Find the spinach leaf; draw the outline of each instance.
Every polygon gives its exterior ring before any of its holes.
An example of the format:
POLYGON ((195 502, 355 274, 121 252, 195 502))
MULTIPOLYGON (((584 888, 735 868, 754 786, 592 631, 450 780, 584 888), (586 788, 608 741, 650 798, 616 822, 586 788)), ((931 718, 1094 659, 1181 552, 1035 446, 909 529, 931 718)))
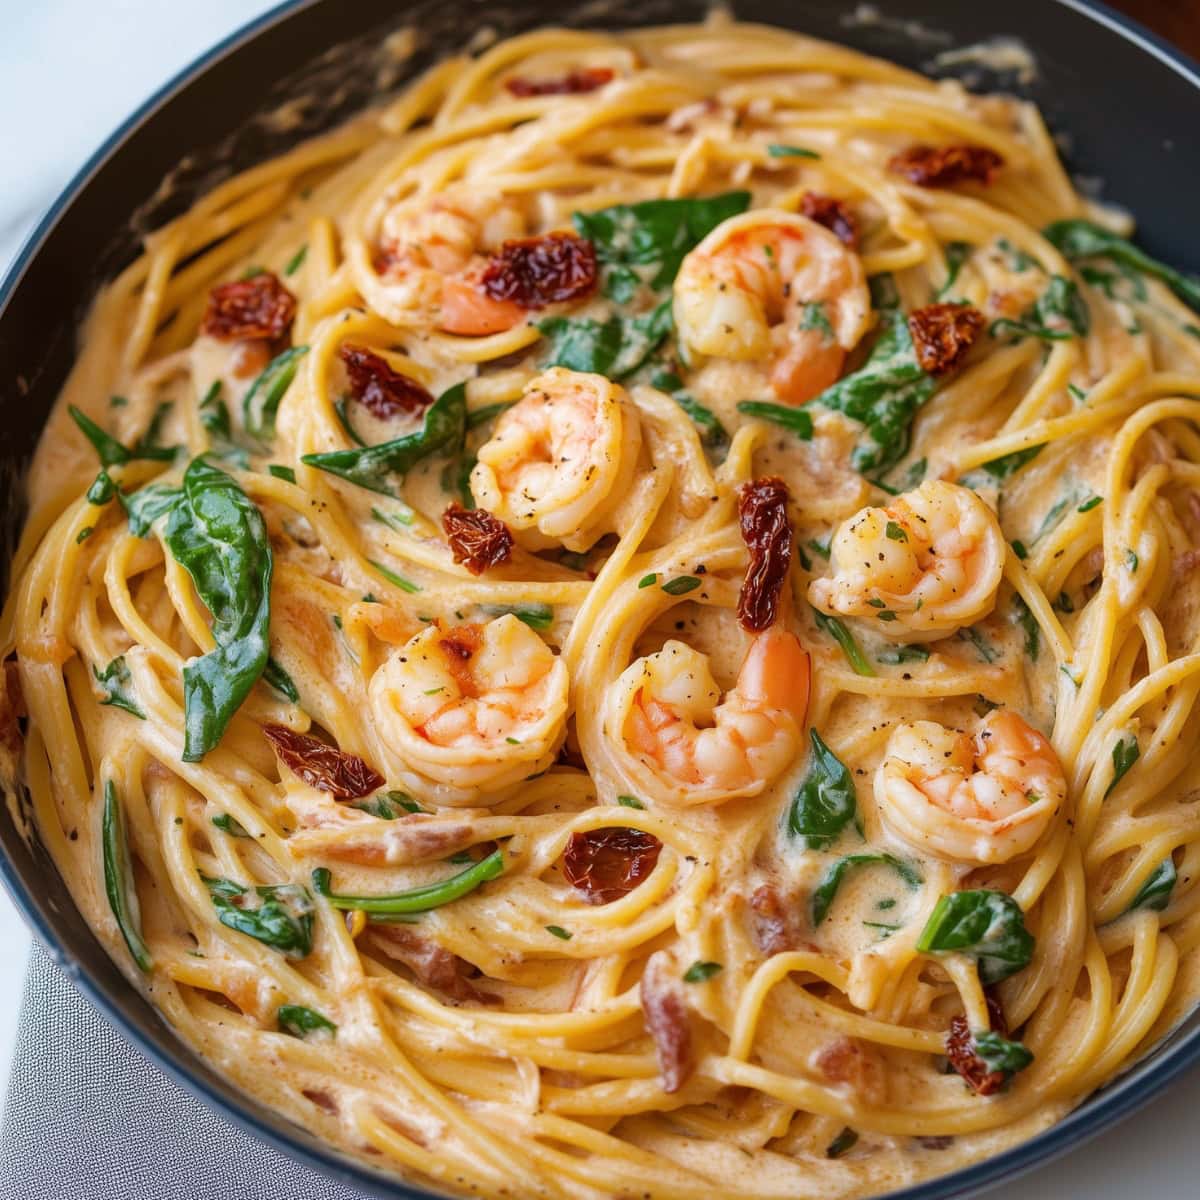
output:
POLYGON ((221 396, 223 386, 221 380, 214 380, 199 405, 199 420, 209 436, 210 446, 208 454, 243 469, 249 468, 249 452, 235 442, 229 408, 221 396))
POLYGON ((554 317, 535 322, 536 327, 550 340, 550 353, 543 367, 561 366, 575 371, 600 374, 614 380, 624 379, 644 366, 673 329, 672 302, 668 299, 646 314, 632 318, 615 314, 603 322, 590 318, 554 317))
POLYGON ((1054 222, 1043 231, 1043 235, 1068 259, 1073 262, 1090 257, 1105 257, 1117 263, 1163 281, 1186 305, 1200 312, 1200 280, 1182 273, 1150 256, 1126 239, 1087 220, 1074 219, 1054 222))
POLYGON ((172 402, 159 403, 147 428, 130 452, 131 458, 162 461, 171 461, 180 447, 174 446, 168 447, 160 445, 161 429, 162 423, 173 407, 172 402))
POLYGON ((787 816, 787 833, 801 840, 807 849, 826 849, 856 814, 856 793, 852 777, 848 769, 825 744, 815 729, 810 729, 811 751, 807 773, 794 797, 787 816))
POLYGON ((384 916, 410 914, 425 912, 456 900, 476 889, 484 882, 497 878, 504 871, 503 850, 497 850, 464 870, 443 880, 386 896, 364 897, 338 894, 331 891, 331 874, 327 868, 318 868, 311 873, 314 889, 335 908, 341 910, 357 910, 384 916))
POLYGON ((514 405, 517 401, 509 400, 494 403, 466 413, 466 430, 473 430, 486 423, 498 417, 514 405))
POLYGON ((305 957, 311 950, 314 906, 311 896, 304 888, 294 884, 271 885, 244 887, 230 880, 201 877, 208 888, 221 923, 283 952, 287 957, 297 959, 305 957))
POLYGON ((847 1126, 829 1143, 825 1150, 825 1157, 829 1159, 836 1159, 841 1157, 856 1145, 859 1139, 858 1132, 847 1126))
POLYGON ((308 247, 306 243, 301 245, 285 266, 283 272, 285 276, 290 276, 300 269, 306 258, 308 247))
POLYGON ((817 152, 806 148, 787 144, 775 143, 770 143, 767 147, 768 156, 775 158, 797 157, 811 159, 820 159, 821 155, 817 152))
POLYGON ((649 281, 652 288, 660 289, 672 283, 686 254, 714 228, 728 218, 748 210, 751 198, 749 191, 735 191, 710 197, 650 200, 630 205, 618 205, 588 213, 576 212, 572 219, 579 233, 594 242, 598 259, 606 265, 622 267, 651 266, 657 268, 649 281))
POLYGON ((299 704, 300 700, 298 689, 288 673, 274 659, 269 657, 264 667, 262 675, 263 681, 281 694, 293 704, 299 704))
POLYGON ((991 325, 989 332, 993 337, 1007 334, 1018 340, 1032 336, 1049 342, 1087 336, 1090 326, 1090 313, 1074 281, 1055 274, 1040 297, 1018 319, 1000 318, 991 325))
POLYGON ((1143 908, 1161 912, 1168 906, 1177 878, 1177 870, 1172 856, 1168 855, 1148 877, 1136 894, 1125 912, 1131 912, 1143 908))
POLYGON ((874 669, 848 627, 838 618, 831 616, 813 607, 814 620, 818 628, 827 633, 837 642, 847 660, 856 674, 868 677, 876 675, 874 669))
POLYGON ((910 427, 915 413, 932 395, 938 385, 937 380, 924 372, 918 362, 905 315, 897 309, 881 313, 882 331, 865 363, 856 371, 838 381, 810 402, 843 414, 864 425, 864 438, 852 451, 851 464, 859 472, 873 470, 883 471, 897 462, 908 452, 910 427))
POLYGON ((786 430, 802 440, 811 440, 814 428, 811 414, 805 408, 797 408, 766 401, 742 401, 737 404, 737 410, 744 415, 768 421, 786 430))
POLYGON ((892 273, 885 272, 868 277, 868 284, 872 308, 882 313, 888 310, 898 309, 901 303, 899 291, 892 273))
POLYGON ((183 495, 182 489, 164 484, 151 484, 128 496, 118 491, 117 495, 126 513, 131 533, 140 538, 148 537, 153 524, 157 519, 170 511, 183 495))
POLYGON ((392 496, 396 494, 392 484, 392 476, 402 476, 417 462, 440 450, 457 453, 464 440, 466 407, 465 384, 459 383, 444 392, 426 411, 422 428, 389 442, 367 447, 305 455, 302 462, 338 476, 366 489, 392 496))
POLYGON ((183 669, 185 720, 184 761, 198 761, 218 743, 232 717, 264 669, 268 656, 268 636, 273 556, 263 516, 232 477, 199 458, 190 463, 183 477, 183 494, 171 508, 164 540, 178 563, 190 574, 198 595, 212 615, 212 631, 217 647, 206 655, 188 662, 183 669))
POLYGON ((337 1026, 321 1014, 305 1006, 293 1005, 281 1005, 277 1011, 277 1021, 280 1029, 291 1036, 303 1039, 309 1034, 327 1032, 331 1035, 336 1035, 337 1026))
POLYGON ((271 476, 292 484, 296 484, 296 477, 294 471, 291 467, 281 464, 269 464, 268 471, 271 476))
POLYGON ((1119 739, 1112 748, 1113 775, 1104 793, 1105 798, 1114 790, 1118 783, 1139 758, 1140 748, 1137 738, 1133 734, 1128 734, 1119 739))
POLYGON ((146 719, 145 714, 136 703, 128 689, 131 682, 131 675, 125 660, 124 656, 117 656, 101 671, 93 667, 93 672, 105 694, 105 699, 101 700, 102 705, 118 707, 141 719, 146 719))
POLYGON ((1031 461, 1044 449, 1044 444, 1039 444, 1021 449, 1002 456, 981 465, 980 469, 998 481, 1006 480, 1031 461))
POLYGON ((109 503, 117 493, 117 485, 106 470, 102 468, 86 493, 86 499, 94 506, 101 507, 109 503))
POLYGON ((237 838, 247 839, 252 837, 237 820, 227 813, 221 813, 211 819, 212 825, 230 836, 237 838))
POLYGON ((480 610, 493 616, 514 615, 533 630, 544 631, 552 626, 555 614, 551 606, 539 603, 522 605, 480 605, 480 610))
POLYGON ((351 806, 374 816, 386 820, 398 819, 405 814, 423 811, 418 803, 411 798, 408 794, 398 790, 393 790, 387 792, 379 793, 356 803, 351 806))
POLYGON ((712 450, 722 450, 728 447, 729 441, 728 433, 716 415, 685 391, 682 379, 672 371, 660 371, 651 376, 651 386, 668 393, 698 428, 702 444, 712 450))
POLYGON ((106 780, 104 786, 104 803, 102 825, 102 852, 106 895, 122 936, 137 966, 144 972, 152 971, 153 960, 141 934, 139 904, 132 880, 132 871, 124 825, 123 811, 112 780, 106 780))
POLYGON ((876 654, 877 661, 889 665, 897 665, 909 662, 924 662, 929 660, 930 650, 925 646, 917 644, 889 646, 881 648, 876 654))
POLYGON ((953 241, 946 245, 944 252, 947 274, 945 281, 935 294, 935 300, 942 301, 956 283, 963 265, 972 252, 974 247, 969 243, 961 241, 953 241))
POLYGON ((261 441, 268 441, 274 438, 276 414, 281 400, 293 380, 299 365, 299 359, 308 352, 308 346, 301 345, 286 349, 274 358, 257 377, 243 399, 243 420, 247 432, 261 441))
POLYGON ((975 1052, 990 1073, 1001 1072, 1007 1077, 1017 1073, 1028 1067, 1034 1060, 1033 1054, 1020 1042, 1007 1039, 1000 1034, 989 1030, 971 1034, 975 1052))
POLYGON ((1021 908, 1008 894, 992 890, 967 890, 940 897, 915 947, 920 953, 955 952, 969 955, 977 960, 980 980, 985 984, 995 983, 1024 968, 1032 956, 1036 940, 1026 929, 1021 908))
POLYGON ((849 870, 854 867, 881 864, 889 866, 897 872, 906 885, 914 889, 920 887, 923 881, 921 875, 910 865, 890 854, 863 853, 845 856, 837 860, 826 869, 811 896, 811 916, 813 927, 819 926, 828 914, 840 886, 849 870))
POLYGON ((1040 627, 1035 617, 1020 594, 1014 594, 1013 601, 1013 612, 1015 621, 1022 628, 1024 635, 1024 649, 1026 654, 1032 661, 1036 662, 1038 658, 1040 649, 1040 627))
POLYGON ((966 627, 959 630, 959 638, 970 643, 978 653, 982 661, 990 664, 996 662, 1000 656, 999 652, 973 627, 966 627))
POLYGON ((118 440, 110 435, 75 406, 70 406, 68 411, 77 426, 93 446, 103 467, 118 465, 128 462, 133 458, 131 451, 118 440))

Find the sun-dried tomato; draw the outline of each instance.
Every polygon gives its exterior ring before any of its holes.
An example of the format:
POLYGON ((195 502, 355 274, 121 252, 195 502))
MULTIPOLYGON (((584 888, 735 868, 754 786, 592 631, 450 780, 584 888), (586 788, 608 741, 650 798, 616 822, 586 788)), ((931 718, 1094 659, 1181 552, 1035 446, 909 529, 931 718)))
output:
POLYGON ((952 1018, 946 1040, 946 1054, 953 1068, 978 1095, 987 1096, 999 1090, 1005 1084, 1006 1076, 1004 1071, 990 1071, 976 1051, 974 1038, 966 1018, 960 1014, 952 1018))
POLYGON ((591 241, 571 233, 564 232, 506 241, 490 259, 480 278, 480 288, 492 300, 514 302, 522 308, 531 309, 584 297, 595 288, 598 273, 596 251, 591 241))
POLYGON ((916 185, 929 188, 946 187, 965 181, 975 181, 986 185, 991 183, 996 173, 1005 164, 1002 156, 988 147, 972 145, 953 145, 937 147, 919 143, 893 156, 887 165, 890 170, 903 176, 916 185))
POLYGON ((647 960, 640 986, 640 996, 646 1027, 654 1041, 662 1088, 669 1094, 677 1092, 694 1070, 695 1062, 687 1005, 676 972, 672 970, 670 957, 663 951, 658 951, 647 960))
POLYGON ((846 203, 833 197, 812 192, 806 192, 802 199, 801 214, 832 231, 849 249, 858 249, 858 225, 855 217, 846 203))
POLYGON ((339 355, 347 370, 353 397, 377 417, 385 419, 401 413, 416 413, 433 403, 434 397, 418 382, 393 370, 382 357, 360 346, 344 344, 339 348, 339 355))
POLYGON ((564 874, 573 887, 583 892, 588 902, 597 905, 608 904, 623 897, 642 883, 654 869, 663 845, 653 835, 640 830, 621 827, 606 827, 572 834, 563 857, 564 874))
MULTIPOLYGON (((965 1016, 957 1015, 951 1019, 946 1042, 947 1057, 954 1069, 979 1095, 987 1096, 1002 1088, 1008 1078, 1004 1071, 990 1071, 977 1052, 974 1037, 965 1016)), ((1003 1009, 993 990, 989 988, 985 994, 991 1031, 1007 1038, 1009 1030, 1003 1009)))
POLYGON ((984 327, 984 317, 978 310, 968 305, 937 303, 913 311, 908 318, 908 326, 920 365, 924 371, 936 375, 946 373, 959 363, 984 327))
POLYGON ((303 781, 340 799, 351 799, 368 795, 383 786, 385 779, 360 757, 346 753, 314 737, 298 733, 282 725, 266 725, 263 731, 272 744, 279 759, 303 781))
POLYGON ((221 284, 211 290, 201 328, 203 333, 220 340, 262 339, 274 340, 282 337, 290 327, 296 313, 296 300, 272 272, 260 272, 254 276, 221 284))
POLYGON ((738 491, 738 508, 742 535, 750 554, 750 561, 738 598, 737 617, 743 628, 751 632, 763 631, 774 623, 778 615, 780 594, 790 569, 794 545, 794 536, 787 514, 788 488, 778 477, 763 477, 743 485, 738 491))
POLYGON ((508 562, 511 557, 514 540, 511 532, 505 523, 485 509, 467 509, 457 502, 453 502, 443 513, 442 524, 456 563, 464 564, 472 574, 479 575, 489 568, 508 562))
POLYGON ((562 76, 544 79, 532 79, 524 77, 513 77, 506 80, 505 87, 513 96, 522 98, 549 95, 587 93, 602 87, 614 78, 614 70, 605 67, 574 68, 562 76))

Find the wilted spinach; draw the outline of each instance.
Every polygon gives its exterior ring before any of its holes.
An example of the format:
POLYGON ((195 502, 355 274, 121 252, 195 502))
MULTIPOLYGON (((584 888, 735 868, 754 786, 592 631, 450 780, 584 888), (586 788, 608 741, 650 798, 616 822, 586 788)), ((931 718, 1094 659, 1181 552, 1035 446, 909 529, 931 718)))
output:
POLYGON ((840 886, 849 870, 854 867, 883 864, 895 870, 907 886, 914 889, 920 887, 923 881, 921 876, 911 865, 889 854, 863 853, 841 857, 826 869, 811 896, 811 917, 814 927, 819 926, 828 914, 840 886))
POLYGON ((915 946, 920 953, 957 952, 976 958, 980 980, 986 984, 997 982, 1024 968, 1032 956, 1036 941, 1025 927, 1023 913, 1019 905, 1007 893, 991 890, 968 890, 941 896, 915 946))
POLYGON ((144 972, 150 972, 154 963, 141 934, 139 906, 132 879, 132 871, 124 825, 123 811, 112 780, 106 780, 104 786, 104 803, 102 823, 102 852, 106 895, 122 936, 137 966, 144 972))
POLYGON ((856 811, 856 792, 850 771, 827 746, 815 729, 810 729, 811 750, 807 772, 794 797, 788 813, 786 829, 790 835, 801 840, 807 849, 824 849, 831 845, 843 828, 854 818, 856 811))
POLYGON ((198 761, 217 744, 231 718, 265 668, 267 660, 273 556, 263 516, 232 477, 198 457, 184 473, 182 494, 170 510, 165 535, 167 547, 192 578, 198 595, 212 615, 216 649, 187 663, 183 670, 185 717, 184 761, 198 761))
POLYGON ((418 461, 439 451, 456 454, 464 442, 466 412, 465 384, 459 383, 448 389, 427 409, 421 429, 391 441, 372 446, 305 455, 302 462, 338 476, 369 490, 394 496, 393 477, 402 476, 418 461))
POLYGON ((281 951, 289 958, 303 958, 311 951, 314 906, 311 896, 304 888, 294 884, 271 885, 245 887, 229 880, 203 877, 221 923, 281 951))
POLYGON ((113 659, 102 672, 93 666, 93 672, 105 695, 104 699, 99 702, 103 705, 118 707, 144 720, 145 714, 134 700, 130 691, 131 675, 123 655, 113 659))

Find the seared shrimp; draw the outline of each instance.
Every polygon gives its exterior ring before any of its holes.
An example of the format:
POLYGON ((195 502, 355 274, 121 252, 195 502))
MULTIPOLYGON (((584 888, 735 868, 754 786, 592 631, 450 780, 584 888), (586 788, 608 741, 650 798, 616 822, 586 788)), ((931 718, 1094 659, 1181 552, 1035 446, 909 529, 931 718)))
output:
POLYGON ((574 551, 585 551, 602 535, 613 530, 613 511, 629 491, 642 442, 639 415, 624 389, 601 376, 554 367, 527 383, 522 400, 500 417, 492 437, 477 452, 478 461, 470 476, 470 488, 477 503, 507 523, 527 549, 538 550, 561 544, 574 551))
POLYGON ((1010 709, 996 709, 985 717, 974 737, 926 720, 896 727, 889 740, 886 755, 875 776, 875 798, 885 828, 915 849, 944 859, 978 865, 1002 863, 1032 848, 1066 799, 1067 784, 1061 764, 1049 741, 1010 709))
POLYGON ((722 697, 704 654, 681 642, 670 639, 661 650, 632 663, 615 682, 613 701, 607 706, 606 733, 623 750, 630 781, 639 794, 668 803, 694 805, 756 795, 795 760, 800 748, 809 695, 810 659, 794 635, 775 627, 753 636, 734 688, 722 697))
POLYGON ((872 619, 878 632, 897 641, 926 641, 945 637, 987 615, 993 608, 1003 569, 1006 543, 994 513, 972 490, 949 482, 931 481, 893 500, 887 507, 866 507, 842 523, 831 542, 832 577, 813 580, 808 590, 811 603, 823 612, 872 619))
POLYGON ((462 625, 447 629, 431 625, 391 654, 370 679, 369 700, 393 768, 415 794, 436 804, 461 804, 499 800, 505 789, 549 767, 564 736, 568 693, 567 667, 531 629, 509 613, 482 625, 462 625))
POLYGON ((869 293, 860 259, 832 233, 808 218, 779 210, 758 210, 726 219, 686 256, 674 284, 674 314, 681 341, 693 352, 711 357, 771 362, 770 383, 778 397, 797 405, 819 394, 839 378, 847 352, 856 345, 868 328, 871 310, 869 293))
POLYGON ((381 274, 390 285, 394 321, 403 317, 417 326, 433 326, 457 335, 487 335, 510 329, 524 319, 524 311, 514 301, 493 299, 477 286, 489 254, 508 240, 525 234, 525 218, 517 207, 498 195, 461 189, 446 192, 419 208, 400 204, 387 212, 380 227, 381 274))

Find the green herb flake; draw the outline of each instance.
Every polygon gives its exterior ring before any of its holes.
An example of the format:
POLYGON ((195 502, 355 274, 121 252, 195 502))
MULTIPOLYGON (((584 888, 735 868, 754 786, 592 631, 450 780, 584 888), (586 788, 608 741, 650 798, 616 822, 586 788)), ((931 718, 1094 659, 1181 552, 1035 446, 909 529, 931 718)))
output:
POLYGON ((859 1139, 859 1133, 847 1126, 830 1142, 825 1151, 826 1159, 836 1159, 841 1157, 856 1145, 859 1139))
POLYGON ((312 1034, 323 1034, 336 1035, 337 1026, 321 1014, 307 1007, 296 1005, 281 1005, 277 1011, 277 1022, 280 1030, 294 1037, 303 1039, 312 1034))
POLYGON ((562 940, 570 940, 573 936, 571 932, 558 925, 548 925, 544 927, 551 935, 562 940))
POLYGON ((908 542, 908 536, 905 530, 895 521, 889 520, 886 524, 885 530, 887 539, 902 542, 908 542))
POLYGON ((269 464, 268 471, 271 476, 278 478, 292 484, 296 484, 296 477, 293 468, 285 465, 277 464, 269 464))
POLYGON ((638 810, 644 810, 645 806, 643 802, 637 797, 630 795, 621 795, 617 797, 617 802, 622 806, 638 810))
POLYGON ((689 966, 682 976, 683 981, 687 983, 697 983, 704 982, 710 979, 722 970, 722 964, 710 961, 698 961, 689 966))
POLYGON ((1161 912, 1168 906, 1177 878, 1177 870, 1173 859, 1169 854, 1147 878, 1133 898, 1125 912, 1131 912, 1141 909, 1161 912))
POLYGON ((231 837, 248 840, 251 836, 239 822, 228 813, 221 813, 211 819, 211 824, 231 837))
POLYGON ((800 158, 818 160, 822 157, 818 152, 802 147, 779 143, 771 143, 767 145, 767 156, 774 158, 800 158))
POLYGON ((303 244, 295 253, 285 266, 283 272, 285 276, 290 276, 296 273, 303 265, 305 261, 308 248, 307 244, 303 244))
POLYGON ((1132 734, 1125 734, 1114 744, 1111 754, 1113 766, 1113 775, 1104 793, 1105 798, 1113 791, 1119 782, 1139 758, 1140 748, 1137 738, 1132 734))
POLYGON ((865 677, 875 676, 875 671, 848 627, 838 618, 826 614, 813 607, 814 620, 818 628, 829 635, 839 646, 855 673, 865 677))
POLYGON ((638 590, 653 586, 657 582, 659 577, 657 573, 649 573, 640 579, 637 585, 638 590))
POLYGON ((394 586, 409 594, 415 594, 423 591, 420 586, 393 571, 389 568, 376 560, 368 559, 367 561, 390 583, 394 586))

